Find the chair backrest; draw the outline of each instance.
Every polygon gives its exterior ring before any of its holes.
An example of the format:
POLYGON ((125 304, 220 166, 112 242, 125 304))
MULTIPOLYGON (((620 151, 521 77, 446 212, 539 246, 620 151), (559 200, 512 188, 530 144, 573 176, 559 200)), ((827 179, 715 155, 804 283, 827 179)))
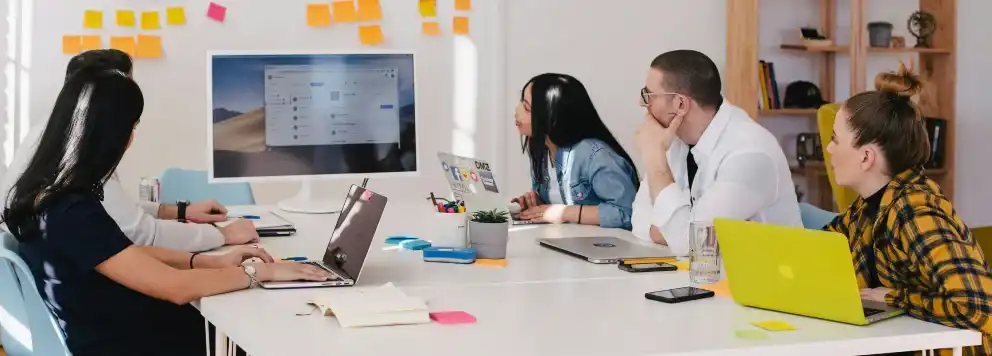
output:
POLYGON ((820 230, 832 221, 837 215, 836 213, 824 210, 818 207, 805 203, 800 203, 801 218, 805 229, 811 229, 820 230))
POLYGON ((987 264, 990 257, 992 257, 992 226, 982 227, 970 228, 973 238, 975 239, 983 253, 986 258, 987 264))
MULTIPOLYGON (((0 306, 6 313, 0 313, 0 341, 9 356, 31 355, 31 334, 27 322, 28 316, 20 289, 20 284, 12 264, 3 261, 0 265, 0 306)), ((19 245, 10 233, 2 232, 0 236, 0 249, 16 252, 19 245)))
MULTIPOLYGON (((0 249, 0 283, 3 287, 3 293, 13 292, 19 294, 24 312, 21 316, 14 316, 10 325, 4 325, 8 332, 4 340, 4 346, 11 356, 16 355, 23 350, 10 348, 16 344, 26 350, 25 355, 71 355, 66 344, 63 331, 46 303, 38 292, 35 282, 30 270, 22 259, 13 251, 6 249, 0 249)), ((2 305, 6 307, 7 298, 5 297, 2 305)))
POLYGON ((825 165, 837 211, 843 211, 849 208, 851 204, 857 199, 857 193, 850 189, 837 184, 832 166, 829 164, 831 155, 827 151, 827 145, 831 140, 833 126, 837 112, 840 110, 840 104, 834 103, 822 105, 817 112, 817 120, 818 128, 825 165))
POLYGON ((255 202, 250 184, 246 183, 224 183, 212 184, 208 182, 208 176, 206 171, 186 170, 175 168, 170 168, 164 171, 160 179, 161 189, 160 201, 172 203, 181 200, 188 200, 192 202, 213 199, 224 205, 254 205, 255 202))

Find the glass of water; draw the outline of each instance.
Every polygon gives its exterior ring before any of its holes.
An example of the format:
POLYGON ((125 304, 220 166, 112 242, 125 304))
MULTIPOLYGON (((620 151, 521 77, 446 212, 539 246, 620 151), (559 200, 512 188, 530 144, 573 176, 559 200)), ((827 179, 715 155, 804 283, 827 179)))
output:
POLYGON ((721 274, 721 260, 720 251, 713 222, 695 221, 690 223, 690 281, 695 284, 703 285, 716 283, 720 280, 721 274))

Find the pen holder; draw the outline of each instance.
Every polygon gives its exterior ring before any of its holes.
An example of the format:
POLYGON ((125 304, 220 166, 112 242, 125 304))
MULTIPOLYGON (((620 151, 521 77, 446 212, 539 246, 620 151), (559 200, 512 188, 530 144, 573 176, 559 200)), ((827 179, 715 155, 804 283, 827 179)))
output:
POLYGON ((462 248, 468 247, 467 230, 468 214, 464 213, 435 213, 433 218, 434 220, 433 228, 434 233, 430 239, 433 246, 439 247, 462 248))

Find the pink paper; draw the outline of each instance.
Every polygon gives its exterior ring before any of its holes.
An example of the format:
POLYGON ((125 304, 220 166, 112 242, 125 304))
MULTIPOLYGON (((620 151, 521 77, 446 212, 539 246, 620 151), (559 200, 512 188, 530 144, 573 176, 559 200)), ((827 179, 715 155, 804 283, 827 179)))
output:
POLYGON ((226 12, 227 8, 221 5, 211 2, 208 9, 207 14, 208 17, 219 22, 224 22, 226 17, 226 12))
POLYGON ((448 325, 467 324, 475 323, 477 318, 463 311, 445 311, 443 312, 435 312, 429 314, 431 319, 440 324, 448 325))

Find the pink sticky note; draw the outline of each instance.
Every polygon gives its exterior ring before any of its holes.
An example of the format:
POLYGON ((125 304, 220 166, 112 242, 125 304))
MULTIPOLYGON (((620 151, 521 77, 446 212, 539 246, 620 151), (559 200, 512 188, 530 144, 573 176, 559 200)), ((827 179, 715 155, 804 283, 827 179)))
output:
POLYGON ((226 12, 227 8, 226 7, 213 2, 211 2, 208 7, 207 16, 212 19, 219 22, 224 22, 226 17, 226 12))
POLYGON ((445 311, 439 312, 430 313, 429 315, 432 320, 440 324, 448 325, 467 324, 475 323, 477 321, 475 317, 463 311, 445 311))

